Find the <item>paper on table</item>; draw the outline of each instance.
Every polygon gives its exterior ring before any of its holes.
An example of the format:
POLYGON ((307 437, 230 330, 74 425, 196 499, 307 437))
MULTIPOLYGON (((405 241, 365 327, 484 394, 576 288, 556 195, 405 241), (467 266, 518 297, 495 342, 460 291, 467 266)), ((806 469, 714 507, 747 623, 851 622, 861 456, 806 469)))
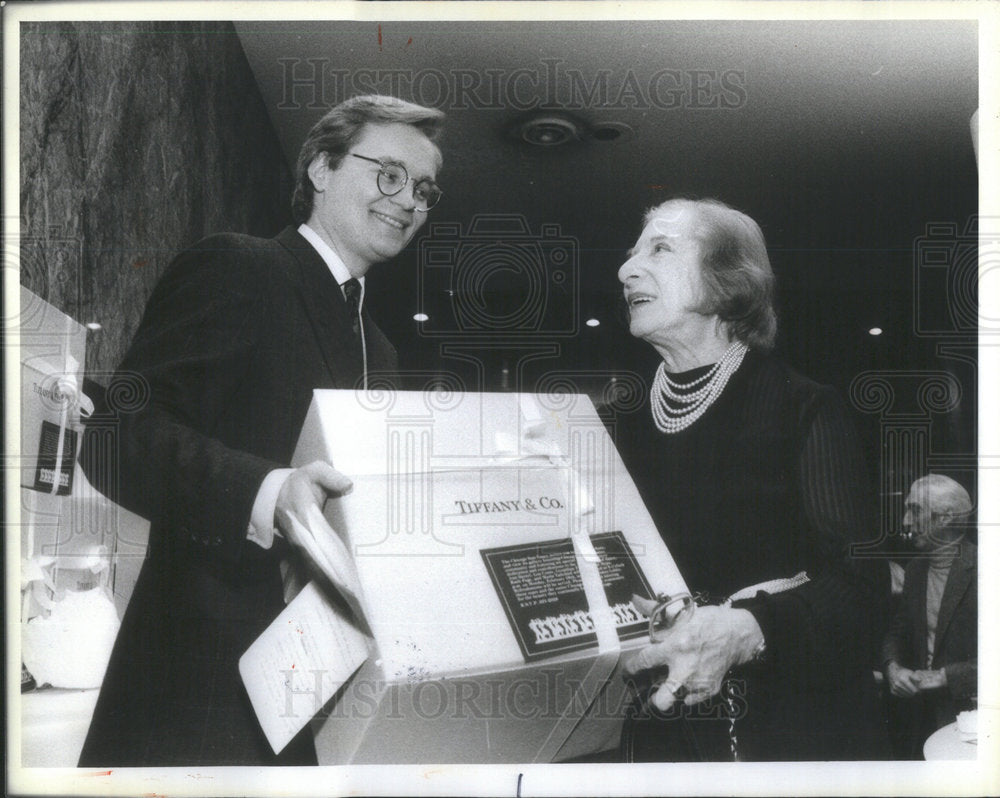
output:
POLYGON ((368 656, 367 637, 326 599, 315 582, 310 582, 242 656, 239 662, 239 670, 264 734, 275 752, 279 753, 356 671, 368 656))

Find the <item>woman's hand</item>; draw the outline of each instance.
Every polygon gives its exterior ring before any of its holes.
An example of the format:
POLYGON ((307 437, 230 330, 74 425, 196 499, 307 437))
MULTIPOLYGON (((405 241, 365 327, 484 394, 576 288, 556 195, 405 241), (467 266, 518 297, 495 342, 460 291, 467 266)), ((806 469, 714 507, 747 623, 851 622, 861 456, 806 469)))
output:
MULTIPOLYGON (((625 673, 630 676, 651 669, 669 668, 669 675, 658 687, 652 698, 653 705, 665 712, 676 700, 683 699, 685 704, 694 705, 719 693, 726 674, 732 667, 750 661, 763 640, 763 634, 753 615, 747 610, 708 606, 698 607, 688 620, 662 633, 661 640, 642 649, 624 664, 625 673)), ((634 596, 633 603, 647 617, 656 606, 656 602, 634 596)))

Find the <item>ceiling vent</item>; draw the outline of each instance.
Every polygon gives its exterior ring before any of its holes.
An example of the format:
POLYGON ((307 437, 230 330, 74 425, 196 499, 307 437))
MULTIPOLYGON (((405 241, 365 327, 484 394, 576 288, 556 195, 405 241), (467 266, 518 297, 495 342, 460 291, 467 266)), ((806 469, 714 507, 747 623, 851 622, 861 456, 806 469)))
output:
POLYGON ((634 135, 634 130, 624 123, 613 121, 603 121, 591 124, 559 112, 538 112, 518 122, 509 132, 512 137, 531 145, 541 147, 556 147, 586 140, 606 142, 621 141, 634 135))
POLYGON ((533 146, 548 147, 554 147, 582 140, 586 134, 582 125, 568 116, 550 113, 535 115, 517 124, 512 131, 513 136, 533 146))

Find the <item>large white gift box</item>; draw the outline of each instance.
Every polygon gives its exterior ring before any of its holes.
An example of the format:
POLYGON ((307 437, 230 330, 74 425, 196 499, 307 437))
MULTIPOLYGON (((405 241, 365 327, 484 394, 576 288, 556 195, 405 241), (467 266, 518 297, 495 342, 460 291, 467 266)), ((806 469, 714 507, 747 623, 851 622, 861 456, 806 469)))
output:
MULTIPOLYGON (((315 714, 317 696, 334 695, 312 721, 320 764, 554 762, 615 747, 629 700, 620 672, 622 652, 648 641, 647 623, 630 604, 630 594, 677 593, 686 588, 602 422, 587 396, 387 391, 316 391, 292 465, 324 459, 355 482, 352 493, 326 504, 326 521, 344 539, 356 569, 357 600, 353 603, 329 598, 338 628, 318 656, 331 667, 284 668, 284 715, 315 714), (352 606, 366 617, 362 623, 349 613, 352 606)), ((274 625, 308 631, 310 620, 295 616, 296 599, 274 625)))

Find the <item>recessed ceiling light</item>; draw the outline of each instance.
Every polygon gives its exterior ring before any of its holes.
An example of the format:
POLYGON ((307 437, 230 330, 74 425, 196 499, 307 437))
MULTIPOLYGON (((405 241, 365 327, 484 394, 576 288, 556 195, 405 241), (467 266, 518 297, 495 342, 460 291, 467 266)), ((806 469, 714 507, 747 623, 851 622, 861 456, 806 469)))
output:
POLYGON ((868 331, 871 336, 878 336, 882 334, 883 330, 879 327, 873 327, 868 331))
POLYGON ((597 327, 600 325, 600 321, 595 318, 591 318, 586 320, 585 324, 590 327, 597 327))
POLYGON ((89 322, 85 325, 88 330, 95 331, 102 329, 102 325, 98 322, 89 322))
POLYGON ((429 316, 423 312, 414 314, 413 319, 418 322, 424 322, 429 320, 429 316))
POLYGON ((590 135, 596 140, 605 142, 622 141, 635 135, 635 130, 627 124, 615 121, 603 121, 594 124, 591 128, 590 135))

